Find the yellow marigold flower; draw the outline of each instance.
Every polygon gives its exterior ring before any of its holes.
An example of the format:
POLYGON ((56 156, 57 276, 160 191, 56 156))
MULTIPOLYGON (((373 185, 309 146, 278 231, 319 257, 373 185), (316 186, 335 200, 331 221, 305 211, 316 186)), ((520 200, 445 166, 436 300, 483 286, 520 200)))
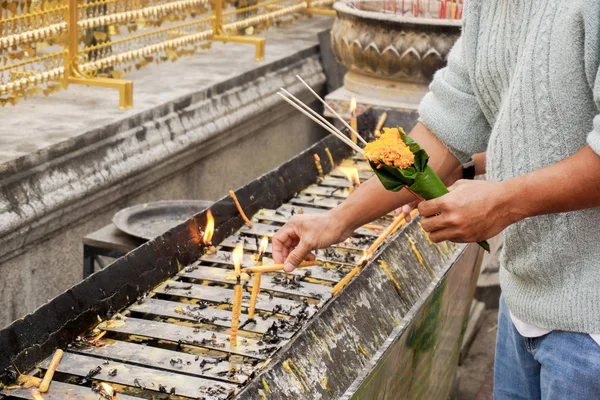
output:
POLYGON ((374 141, 367 144, 364 149, 364 157, 369 160, 378 165, 378 169, 383 164, 400 168, 401 169, 408 168, 414 164, 414 155, 402 139, 399 128, 384 128, 381 136, 374 141))

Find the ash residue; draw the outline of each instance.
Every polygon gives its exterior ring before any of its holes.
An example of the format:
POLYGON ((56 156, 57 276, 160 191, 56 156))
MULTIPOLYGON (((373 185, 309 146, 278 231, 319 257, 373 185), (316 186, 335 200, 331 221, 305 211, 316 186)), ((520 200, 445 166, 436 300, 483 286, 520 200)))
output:
POLYGON ((272 278, 272 282, 277 285, 284 287, 288 289, 295 290, 302 288, 301 284, 298 280, 298 276, 294 275, 292 276, 275 276, 272 278))
POLYGON ((278 304, 274 306, 272 311, 270 312, 272 313, 266 313, 262 315, 263 320, 265 320, 269 318, 269 317, 278 313, 282 310, 282 306, 279 304, 278 304))
POLYGON ((81 378, 79 382, 81 385, 85 384, 91 379, 102 371, 102 367, 100 366, 98 366, 94 368, 90 370, 89 370, 85 377, 81 378))
POLYGON ((274 321, 267 331, 263 334, 261 338, 261 342, 268 344, 273 344, 271 345, 278 344, 282 339, 278 336, 279 326, 278 321, 274 321))

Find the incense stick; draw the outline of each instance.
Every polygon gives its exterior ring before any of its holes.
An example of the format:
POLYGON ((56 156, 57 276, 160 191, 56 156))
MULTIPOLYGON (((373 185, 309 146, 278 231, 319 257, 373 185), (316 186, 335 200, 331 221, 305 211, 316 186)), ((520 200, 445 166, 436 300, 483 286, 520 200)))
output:
POLYGON ((360 135, 360 134, 351 127, 345 120, 316 93, 299 75, 296 75, 297 79, 301 81, 308 90, 318 99, 323 103, 325 107, 339 119, 350 131, 354 133, 361 142, 366 145, 368 143, 360 135))
POLYGON ((406 185, 405 187, 407 191, 413 195, 419 202, 425 201, 425 199, 423 197, 416 193, 412 190, 406 185))
POLYGON ((355 144, 348 138, 340 132, 330 128, 301 107, 293 101, 288 98, 282 93, 278 92, 277 94, 284 100, 314 121, 315 122, 331 133, 354 150, 362 155, 365 152, 355 144))
POLYGON ((279 89, 289 98, 295 101, 295 102, 317 118, 323 123, 331 129, 338 133, 340 138, 347 139, 347 141, 360 148, 355 142, 349 138, 336 127, 325 118, 311 108, 285 89, 281 88, 279 89))

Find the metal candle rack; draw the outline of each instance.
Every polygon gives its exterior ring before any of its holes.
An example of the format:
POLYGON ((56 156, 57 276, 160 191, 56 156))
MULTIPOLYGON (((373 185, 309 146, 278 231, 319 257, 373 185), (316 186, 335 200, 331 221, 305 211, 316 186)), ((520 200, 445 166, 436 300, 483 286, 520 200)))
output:
MULTIPOLYGON (((37 375, 47 369, 55 347, 66 350, 46 398, 98 399, 98 394, 89 388, 100 382, 107 382, 119 392, 119 399, 150 398, 186 398, 304 399, 340 397, 358 378, 365 367, 381 358, 377 352, 412 309, 434 294, 452 266, 462 278, 473 272, 473 262, 478 250, 472 247, 432 244, 415 220, 382 248, 348 287, 332 298, 331 289, 361 258, 363 249, 375 240, 379 233, 360 228, 348 242, 317 252, 324 265, 298 270, 291 274, 264 273, 253 322, 246 317, 252 279, 246 284, 237 346, 228 343, 231 313, 232 283, 225 276, 232 269, 231 250, 240 242, 249 253, 257 251, 261 236, 271 236, 293 213, 323 212, 340 203, 348 194, 349 183, 333 163, 356 163, 362 180, 372 175, 367 164, 355 158, 332 137, 327 137, 305 152, 236 192, 239 200, 253 220, 252 228, 246 226, 229 196, 211 206, 217 224, 213 242, 218 245, 214 254, 201 242, 206 219, 203 212, 135 250, 54 299, 31 314, 0 331, 0 369, 7 384, 18 370, 37 375), (326 176, 320 178, 312 158, 319 153, 326 176)), ((445 339, 454 349, 468 306, 457 299, 443 316, 456 315, 434 327, 445 327, 445 339)), ((21 388, 1 392, 8 398, 32 398, 29 389, 21 388)), ((456 294, 467 299, 472 285, 464 285, 456 294)), ((392 220, 386 216, 375 223, 386 227, 392 220)), ((252 266, 251 255, 247 254, 243 266, 252 266)), ((431 388, 444 389, 444 385, 431 384, 431 388)), ((449 350, 442 341, 438 349, 449 350)))

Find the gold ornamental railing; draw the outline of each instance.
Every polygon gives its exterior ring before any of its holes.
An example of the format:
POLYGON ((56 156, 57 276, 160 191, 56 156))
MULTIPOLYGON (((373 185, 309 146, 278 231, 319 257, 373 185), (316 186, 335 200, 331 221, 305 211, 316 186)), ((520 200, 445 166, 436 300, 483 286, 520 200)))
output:
POLYGON ((176 60, 180 57, 210 48, 212 41, 248 43, 255 46, 255 57, 258 61, 264 57, 265 38, 251 36, 275 24, 279 25, 292 22, 301 14, 316 14, 335 15, 329 7, 335 0, 270 0, 266 1, 248 0, 7 0, 0 0, 0 105, 15 104, 22 99, 39 94, 48 95, 71 84, 117 88, 120 94, 120 109, 130 108, 133 103, 133 82, 122 79, 127 72, 150 64, 176 60))

